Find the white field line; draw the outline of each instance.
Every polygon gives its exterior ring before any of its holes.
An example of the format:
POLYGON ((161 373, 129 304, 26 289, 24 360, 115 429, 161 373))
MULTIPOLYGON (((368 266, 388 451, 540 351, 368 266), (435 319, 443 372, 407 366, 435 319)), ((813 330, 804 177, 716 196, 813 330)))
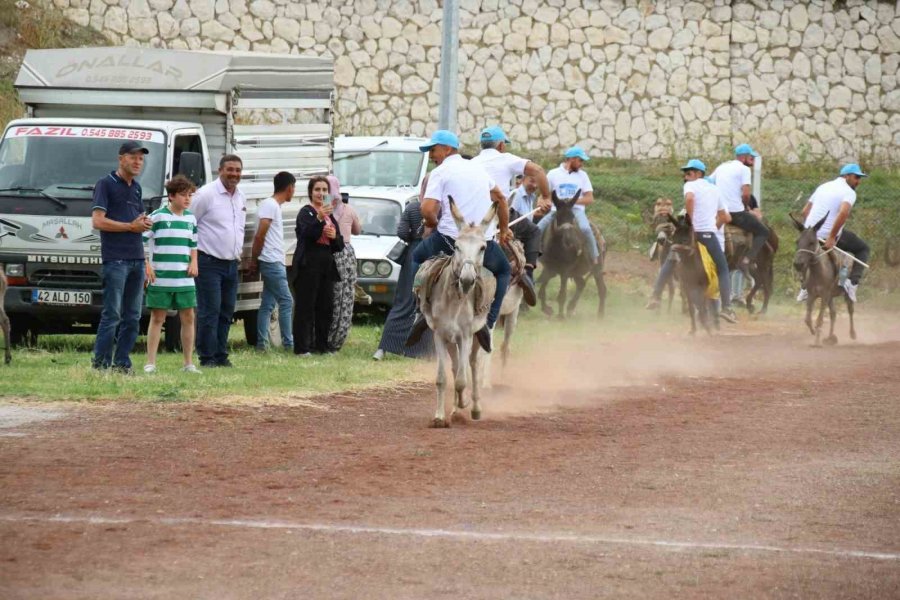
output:
POLYGON ((848 558, 900 561, 900 553, 853 550, 837 548, 830 549, 721 542, 700 542, 616 537, 593 535, 584 535, 556 532, 539 533, 521 532, 488 532, 419 528, 401 528, 319 523, 304 523, 250 519, 208 519, 184 517, 152 517, 142 518, 132 517, 72 516, 61 515, 47 516, 13 515, 0 515, 0 522, 24 522, 99 525, 136 525, 145 524, 171 526, 206 526, 248 529, 269 529, 371 535, 385 535, 463 540, 590 544, 598 544, 653 547, 671 551, 712 550, 747 552, 820 555, 848 558))

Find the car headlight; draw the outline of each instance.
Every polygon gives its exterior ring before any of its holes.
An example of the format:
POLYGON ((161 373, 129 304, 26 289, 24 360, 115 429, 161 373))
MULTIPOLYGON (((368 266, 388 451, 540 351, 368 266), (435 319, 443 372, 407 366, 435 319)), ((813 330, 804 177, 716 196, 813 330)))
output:
POLYGON ((359 273, 363 276, 371 276, 375 274, 376 270, 376 266, 374 262, 366 260, 368 261, 362 261, 359 266, 359 273))
POLYGON ((376 267, 377 273, 381 276, 386 277, 390 275, 392 271, 392 265, 387 261, 379 261, 376 267))
POLYGON ((4 266, 4 271, 8 277, 25 277, 25 265, 21 263, 9 263, 4 266))

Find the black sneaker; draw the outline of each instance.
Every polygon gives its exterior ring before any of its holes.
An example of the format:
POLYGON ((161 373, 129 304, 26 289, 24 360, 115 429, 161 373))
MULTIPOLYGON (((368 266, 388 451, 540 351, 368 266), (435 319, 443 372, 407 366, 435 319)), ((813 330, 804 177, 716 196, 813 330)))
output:
POLYGON ((133 375, 134 373, 133 368, 128 366, 118 365, 111 368, 112 372, 119 374, 126 375, 133 375))
POLYGON ((491 329, 486 325, 474 334, 476 338, 483 350, 487 353, 491 353, 492 349, 491 340, 491 329))
POLYGON ((228 358, 225 358, 215 363, 220 367, 230 368, 234 366, 228 358))
POLYGON ((212 361, 200 361, 200 366, 204 368, 216 368, 220 366, 218 362, 212 361))
POLYGON ((416 319, 405 342, 405 347, 411 347, 417 344, 428 329, 427 321, 422 313, 417 313, 416 319))
POLYGON ((535 306, 537 301, 535 287, 534 283, 531 277, 527 273, 520 279, 519 284, 523 291, 523 301, 529 306, 535 306))

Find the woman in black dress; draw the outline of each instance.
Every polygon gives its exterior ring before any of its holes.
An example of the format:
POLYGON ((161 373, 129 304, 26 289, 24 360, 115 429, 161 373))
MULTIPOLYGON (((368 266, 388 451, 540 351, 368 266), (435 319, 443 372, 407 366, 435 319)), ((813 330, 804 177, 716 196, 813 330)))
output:
POLYGON ((414 358, 429 357, 434 353, 432 338, 430 330, 425 333, 419 342, 411 347, 406 347, 405 342, 415 318, 416 301, 412 291, 413 284, 412 257, 413 252, 422 239, 422 220, 419 200, 413 200, 406 207, 397 226, 397 236, 408 244, 401 259, 401 268, 393 305, 387 317, 378 349, 372 357, 376 360, 381 360, 387 352, 414 358))
POLYGON ((291 281, 295 299, 293 320, 294 354, 308 356, 312 353, 325 353, 329 351, 328 336, 332 320, 334 282, 339 281, 340 277, 333 255, 343 249, 344 243, 337 222, 332 215, 332 205, 327 199, 329 192, 329 183, 325 177, 314 177, 309 180, 308 194, 311 203, 300 208, 296 223, 297 246, 293 259, 291 281))

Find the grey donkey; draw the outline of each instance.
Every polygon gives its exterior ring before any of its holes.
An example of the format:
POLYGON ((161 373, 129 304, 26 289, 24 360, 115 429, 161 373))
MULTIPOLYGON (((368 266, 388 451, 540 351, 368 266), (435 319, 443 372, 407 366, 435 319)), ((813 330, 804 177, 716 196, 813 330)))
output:
POLYGON ((436 409, 430 426, 434 428, 450 427, 450 420, 446 419, 445 398, 446 379, 445 366, 449 357, 454 375, 455 400, 451 415, 451 420, 462 420, 460 411, 468 407, 464 395, 467 388, 471 390, 471 418, 477 420, 481 418, 479 381, 482 371, 479 364, 483 353, 474 334, 485 326, 489 310, 496 288, 496 282, 492 274, 483 269, 483 261, 486 248, 485 231, 496 215, 496 205, 492 206, 479 225, 467 224, 451 198, 450 209, 459 231, 453 256, 432 258, 421 266, 419 279, 422 283, 415 291, 422 313, 433 332, 437 361, 436 392, 436 409))

